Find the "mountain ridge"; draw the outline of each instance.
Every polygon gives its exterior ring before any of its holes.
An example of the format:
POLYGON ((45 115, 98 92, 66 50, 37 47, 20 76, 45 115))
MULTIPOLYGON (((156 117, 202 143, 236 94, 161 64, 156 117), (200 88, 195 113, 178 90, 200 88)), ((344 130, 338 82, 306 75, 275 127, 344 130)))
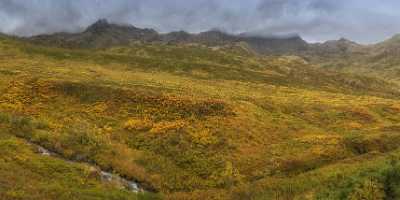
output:
MULTIPOLYGON (((84 34, 105 34, 103 33, 114 34, 119 33, 126 37, 124 41, 119 41, 115 43, 110 43, 97 45, 101 47, 126 44, 127 40, 150 42, 180 43, 184 42, 203 43, 207 45, 217 45, 226 42, 239 42, 263 41, 289 41, 300 44, 300 50, 308 50, 313 48, 316 46, 332 46, 339 45, 343 46, 348 45, 362 47, 376 46, 385 43, 399 41, 400 35, 399 33, 386 40, 373 44, 368 45, 355 42, 345 38, 341 38, 336 40, 329 40, 322 42, 318 42, 314 43, 305 41, 299 34, 266 36, 244 32, 245 33, 236 34, 228 33, 218 29, 213 29, 197 33, 191 33, 183 30, 164 33, 160 33, 153 29, 149 28, 140 28, 130 24, 121 24, 110 22, 106 19, 100 19, 98 20, 81 31, 77 32, 58 32, 46 34, 42 34, 21 38, 37 43, 44 42, 46 45, 46 40, 53 41, 56 39, 65 40, 64 42, 75 42, 77 36, 84 34), (222 39, 222 43, 221 41, 216 42, 215 39, 222 39), (303 48, 307 45, 308 49, 303 48)), ((4 33, 0 33, 3 36, 12 36, 4 33)), ((88 47, 96 47, 96 45, 88 45, 88 47)), ((122 40, 120 35, 118 39, 122 40)))
POLYGON ((23 40, 36 44, 47 46, 52 46, 66 48, 106 48, 120 46, 128 46, 134 43, 152 43, 176 45, 195 44, 210 47, 237 46, 241 46, 250 52, 262 55, 292 55, 299 56, 312 63, 320 67, 338 70, 344 72, 361 72, 370 75, 374 75, 385 69, 388 76, 392 79, 394 74, 400 73, 400 69, 397 65, 397 56, 400 51, 400 36, 396 35, 384 41, 370 45, 359 44, 350 40, 343 38, 336 40, 331 40, 321 43, 310 43, 301 38, 299 35, 291 35, 279 37, 269 37, 243 33, 239 34, 231 34, 215 29, 198 33, 191 33, 183 31, 178 31, 167 33, 160 33, 153 29, 143 28, 139 28, 132 25, 111 23, 104 19, 100 19, 81 32, 75 33, 58 33, 41 35, 23 38, 23 40))
POLYGON ((159 33, 153 29, 142 28, 138 28, 132 25, 110 23, 106 19, 101 19, 87 27, 84 31, 76 33, 67 33, 63 32, 59 33, 38 35, 24 38, 28 41, 39 44, 72 48, 76 47, 97 48, 105 48, 113 46, 124 46, 132 42, 154 42, 171 44, 192 43, 197 43, 209 46, 214 46, 225 45, 240 42, 246 42, 256 51, 263 54, 285 54, 287 51, 292 53, 307 49, 308 43, 299 36, 295 35, 283 37, 270 37, 241 34, 236 35, 217 30, 211 30, 198 33, 190 33, 183 31, 176 31, 168 33, 159 33))

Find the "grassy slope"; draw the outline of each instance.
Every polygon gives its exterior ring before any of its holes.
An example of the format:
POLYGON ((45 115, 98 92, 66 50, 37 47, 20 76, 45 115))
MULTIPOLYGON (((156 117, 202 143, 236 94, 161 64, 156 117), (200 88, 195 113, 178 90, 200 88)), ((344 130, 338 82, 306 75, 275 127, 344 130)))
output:
POLYGON ((85 165, 70 163, 60 159, 41 156, 38 154, 33 146, 5 132, 6 128, 1 125, 0 144, 0 148, 2 152, 0 156, 0 198, 5 200, 12 199, 34 200, 39 199, 111 199, 119 200, 124 199, 128 200, 141 199, 151 199, 145 195, 136 195, 132 193, 118 189, 111 185, 106 185, 100 182, 100 180, 90 172, 90 168, 85 165))
POLYGON ((311 59, 316 63, 319 63, 323 68, 328 69, 332 69, 343 72, 350 73, 366 75, 373 77, 378 77, 399 83, 400 65, 400 61, 398 55, 400 48, 400 43, 399 36, 396 36, 383 42, 372 45, 364 46, 352 49, 348 52, 343 54, 333 53, 325 55, 320 55, 318 59, 313 59, 316 57, 311 54, 307 56, 311 59))
POLYGON ((229 48, 217 50, 196 46, 135 45, 129 48, 116 48, 104 50, 68 50, 33 46, 9 40, 2 40, 0 46, 1 69, 0 74, 0 110, 12 119, 4 123, 10 133, 47 147, 70 159, 94 162, 106 169, 115 171, 126 177, 135 178, 147 188, 161 192, 169 199, 198 199, 206 197, 215 199, 248 198, 262 199, 281 198, 318 198, 346 196, 361 189, 370 172, 375 175, 374 184, 385 187, 387 195, 396 195, 387 184, 397 184, 396 180, 387 182, 385 177, 398 167, 394 160, 399 140, 400 102, 396 99, 398 87, 375 79, 349 75, 323 72, 308 66, 307 62, 295 57, 258 57, 240 48, 229 48), (367 167, 360 166, 364 163, 369 163, 367 167), (386 155, 393 151, 393 156, 386 155), (342 177, 339 182, 336 176, 342 177))

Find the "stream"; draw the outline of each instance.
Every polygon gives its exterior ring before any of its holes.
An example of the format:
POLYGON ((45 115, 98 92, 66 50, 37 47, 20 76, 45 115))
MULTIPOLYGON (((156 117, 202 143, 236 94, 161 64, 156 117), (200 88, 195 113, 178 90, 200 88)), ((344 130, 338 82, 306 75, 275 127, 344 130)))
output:
MULTIPOLYGON (((144 192, 144 189, 140 187, 140 186, 137 182, 130 180, 124 178, 116 174, 109 172, 101 170, 99 167, 88 163, 74 162, 76 161, 66 160, 69 162, 76 163, 85 164, 89 166, 91 170, 100 176, 102 182, 114 184, 122 189, 126 189, 127 190, 135 193, 144 192)), ((53 157, 62 158, 60 155, 45 148, 36 144, 30 144, 38 148, 37 149, 37 150, 41 155, 46 156, 53 157)))

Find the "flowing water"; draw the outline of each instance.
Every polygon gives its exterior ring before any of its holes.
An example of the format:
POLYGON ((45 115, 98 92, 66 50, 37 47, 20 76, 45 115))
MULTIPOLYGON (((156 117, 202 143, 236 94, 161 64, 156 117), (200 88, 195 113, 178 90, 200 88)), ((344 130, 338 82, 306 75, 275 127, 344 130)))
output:
MULTIPOLYGON (((144 191, 139 185, 138 183, 134 181, 128 180, 116 174, 115 174, 101 170, 100 169, 99 167, 92 165, 88 163, 83 163, 89 166, 94 171, 98 172, 99 176, 100 176, 102 181, 108 183, 114 184, 120 187, 135 193, 142 192, 144 191)), ((32 145, 36 146, 39 153, 44 156, 59 157, 61 157, 59 155, 53 152, 52 152, 45 148, 41 146, 35 145, 37 144, 32 144, 32 145)), ((68 160, 69 162, 73 162, 77 163, 78 162, 68 160)))

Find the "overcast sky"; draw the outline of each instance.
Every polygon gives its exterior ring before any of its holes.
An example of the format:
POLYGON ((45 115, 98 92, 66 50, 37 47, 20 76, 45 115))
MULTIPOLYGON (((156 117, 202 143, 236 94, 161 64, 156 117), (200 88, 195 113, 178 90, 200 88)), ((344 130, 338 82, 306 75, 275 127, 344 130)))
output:
POLYGON ((233 33, 251 32, 263 35, 298 34, 308 41, 322 41, 344 37, 362 43, 371 43, 383 40, 395 34, 400 32, 400 0, 0 0, 0 32, 22 35, 33 35, 45 33, 64 31, 78 31, 101 18, 105 18, 111 21, 121 23, 128 23, 140 27, 153 28, 162 32, 181 30, 196 32, 217 28, 233 33))

